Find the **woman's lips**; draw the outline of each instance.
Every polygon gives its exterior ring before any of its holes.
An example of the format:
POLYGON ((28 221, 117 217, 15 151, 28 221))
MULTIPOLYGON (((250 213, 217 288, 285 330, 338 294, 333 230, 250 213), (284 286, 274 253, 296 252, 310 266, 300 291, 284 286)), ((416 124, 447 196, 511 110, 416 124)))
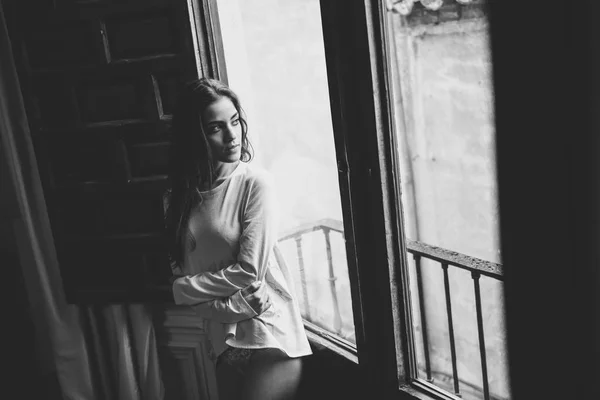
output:
POLYGON ((237 149, 239 146, 239 144, 236 144, 236 145, 228 147, 225 151, 229 153, 233 153, 233 152, 237 151, 237 149))

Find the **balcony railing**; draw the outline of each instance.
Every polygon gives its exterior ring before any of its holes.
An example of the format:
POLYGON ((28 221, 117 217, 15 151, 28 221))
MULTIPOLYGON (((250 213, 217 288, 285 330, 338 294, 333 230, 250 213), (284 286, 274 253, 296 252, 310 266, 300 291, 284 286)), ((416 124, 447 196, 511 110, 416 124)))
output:
POLYGON ((486 353, 484 328, 483 324, 480 279, 482 275, 499 281, 503 281, 502 265, 476 258, 467 256, 456 252, 422 243, 417 241, 407 240, 407 251, 411 253, 415 262, 419 302, 419 311, 421 319, 422 329, 421 328, 427 381, 432 382, 432 375, 430 359, 430 350, 427 325, 427 317, 424 306, 424 296, 421 259, 428 259, 436 262, 441 268, 443 274, 446 309, 452 365, 452 374, 454 394, 461 397, 457 365, 456 344, 454 333, 454 323, 451 302, 451 295, 448 272, 449 267, 459 268, 470 272, 473 284, 475 299, 477 325, 483 387, 482 391, 485 400, 490 400, 487 358, 486 353))
MULTIPOLYGON (((304 317, 313 327, 309 305, 311 300, 308 294, 304 252, 303 245, 303 239, 305 235, 318 231, 322 232, 325 247, 328 269, 328 277, 331 294, 333 300, 334 318, 332 326, 328 328, 337 335, 341 335, 344 323, 353 325, 353 321, 342 321, 342 315, 340 311, 339 295, 336 285, 337 276, 335 275, 332 252, 331 237, 332 234, 339 234, 343 239, 343 225, 341 221, 330 219, 324 219, 297 227, 290 231, 283 234, 278 241, 280 244, 292 240, 295 242, 297 259, 298 261, 301 285, 301 293, 304 304, 304 317)), ((275 254, 279 263, 285 262, 280 249, 276 247, 275 254)))
MULTIPOLYGON (((283 234, 279 240, 280 244, 290 241, 294 241, 300 276, 300 294, 304 303, 303 312, 307 328, 330 339, 340 335, 343 328, 353 328, 353 321, 344 321, 340 312, 339 296, 332 254, 331 234, 344 235, 342 221, 330 219, 323 219, 312 223, 303 225, 283 234), (329 288, 331 292, 334 319, 331 326, 317 326, 313 323, 309 305, 311 301, 307 285, 307 274, 303 244, 303 237, 314 232, 322 232, 323 241, 327 257, 329 288)), ((452 378, 454 395, 461 397, 460 382, 457 365, 456 342, 454 331, 454 319, 452 311, 451 292, 448 272, 449 268, 456 268, 470 272, 475 298, 476 314, 480 360, 482 376, 482 385, 481 392, 485 400, 490 400, 488 372, 482 311, 480 280, 482 275, 495 280, 503 281, 502 265, 472 257, 417 241, 406 240, 407 250, 411 255, 415 262, 419 309, 423 350, 425 361, 425 374, 429 383, 433 382, 430 358, 430 344, 425 307, 423 273, 424 265, 439 265, 443 276, 447 323, 452 366, 452 378), (430 260, 434 263, 423 263, 422 260, 430 260)), ((284 256, 277 247, 275 253, 278 262, 285 263, 284 256)), ((343 339, 339 342, 347 348, 351 348, 352 344, 343 339)))

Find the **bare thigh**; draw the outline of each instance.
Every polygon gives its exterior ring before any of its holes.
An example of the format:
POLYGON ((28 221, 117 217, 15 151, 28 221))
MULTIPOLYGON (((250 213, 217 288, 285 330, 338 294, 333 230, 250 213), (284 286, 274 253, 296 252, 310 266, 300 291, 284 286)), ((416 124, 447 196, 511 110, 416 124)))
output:
POLYGON ((253 355, 248 366, 239 395, 239 400, 290 400, 294 399, 300 383, 302 368, 302 360, 298 358, 288 358, 284 353, 277 349, 257 349, 253 355))

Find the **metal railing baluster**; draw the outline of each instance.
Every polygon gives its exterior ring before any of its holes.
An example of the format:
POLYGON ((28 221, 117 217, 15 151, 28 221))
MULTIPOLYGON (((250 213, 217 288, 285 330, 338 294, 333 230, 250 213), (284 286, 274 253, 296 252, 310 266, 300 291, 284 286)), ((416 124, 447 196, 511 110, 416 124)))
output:
MULTIPOLYGON (((481 292, 479 279, 483 276, 503 282, 503 269, 501 264, 495 263, 461 254, 457 252, 427 244, 419 241, 407 240, 407 251, 413 255, 417 263, 417 269, 419 273, 422 259, 430 260, 439 262, 444 270, 444 279, 450 343, 455 394, 461 398, 458 376, 456 352, 456 344, 454 336, 453 320, 448 272, 448 266, 470 272, 474 282, 480 352, 483 384, 481 390, 482 398, 486 400, 490 399, 485 340, 483 325, 481 292)), ((422 277, 417 272, 417 279, 419 302, 421 303, 424 296, 422 277)), ((425 313, 425 309, 421 308, 421 314, 425 313)))
POLYGON ((412 254, 415 262, 417 280, 419 303, 420 313, 422 329, 422 336, 424 351, 424 355, 426 367, 427 382, 433 382, 433 379, 431 375, 431 369, 429 349, 429 341, 427 324, 427 320, 424 301, 424 295, 422 274, 421 267, 421 256, 416 254, 412 254))
POLYGON ((477 272, 472 272, 471 274, 473 279, 476 304, 477 324, 478 328, 479 344, 481 360, 482 375, 484 398, 486 400, 490 399, 487 369, 487 365, 484 333, 482 311, 482 304, 481 299, 480 284, 479 280, 481 275, 477 272))
POLYGON ((454 390, 455 394, 460 397, 459 383, 457 367, 457 362, 455 340, 454 334, 451 301, 449 280, 448 273, 448 263, 441 262, 441 265, 443 270, 444 278, 445 295, 447 312, 450 343, 451 354, 453 375, 454 390))
POLYGON ((330 229, 324 227, 322 230, 325 237, 326 248, 328 265, 329 269, 329 279, 333 302, 334 308, 334 329, 336 333, 341 334, 342 322, 338 297, 335 280, 337 279, 334 272, 332 254, 330 236, 330 229))
POLYGON ((294 238, 296 243, 296 247, 299 265, 299 270, 301 279, 301 283, 303 296, 305 308, 305 318, 309 320, 311 319, 309 301, 307 288, 305 267, 304 262, 303 252, 302 245, 302 236, 300 235, 294 238))

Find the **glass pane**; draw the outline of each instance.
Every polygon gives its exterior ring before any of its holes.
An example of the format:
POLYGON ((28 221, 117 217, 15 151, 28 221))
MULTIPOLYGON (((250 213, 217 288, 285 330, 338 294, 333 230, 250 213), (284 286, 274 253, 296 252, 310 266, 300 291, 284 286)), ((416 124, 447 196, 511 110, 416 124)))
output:
POLYGON ((289 1, 265 0, 219 0, 217 4, 222 32, 229 85, 240 97, 247 114, 250 140, 255 150, 255 163, 271 172, 276 179, 282 216, 279 247, 286 263, 294 275, 296 293, 305 319, 355 344, 355 335, 343 230, 341 205, 332 127, 319 3, 319 0, 289 1))
MULTIPOLYGON (((415 375, 451 393, 459 393, 463 399, 484 399, 485 384, 482 371, 476 306, 475 285, 470 272, 449 264, 447 280, 449 290, 453 331, 449 329, 444 272, 441 262, 429 260, 423 255, 418 266, 413 257, 418 242, 435 247, 434 251, 447 258, 465 255, 500 264, 500 254, 495 159, 495 140, 490 49, 487 18, 483 3, 479 1, 421 1, 393 0, 388 15, 390 24, 391 68, 393 99, 401 181, 401 195, 406 235, 409 242, 409 272, 416 357, 418 366, 415 375), (456 375, 459 381, 455 384, 452 351, 452 333, 454 337, 456 375)), ((509 399, 509 386, 505 339, 502 277, 484 277, 480 278, 483 324, 489 392, 493 399, 509 399)))

